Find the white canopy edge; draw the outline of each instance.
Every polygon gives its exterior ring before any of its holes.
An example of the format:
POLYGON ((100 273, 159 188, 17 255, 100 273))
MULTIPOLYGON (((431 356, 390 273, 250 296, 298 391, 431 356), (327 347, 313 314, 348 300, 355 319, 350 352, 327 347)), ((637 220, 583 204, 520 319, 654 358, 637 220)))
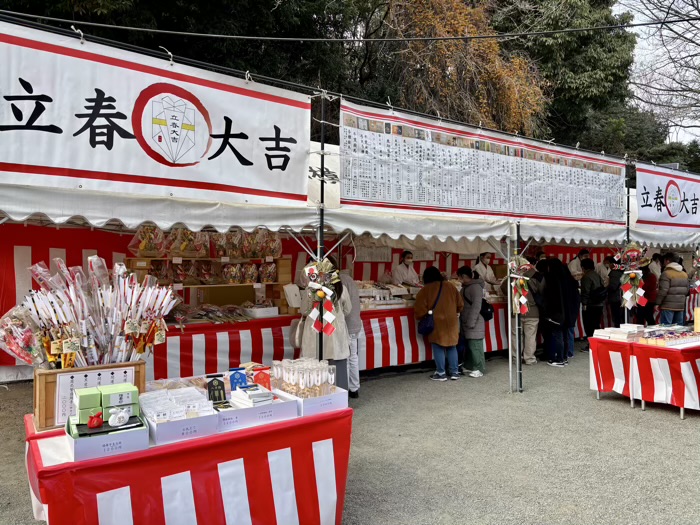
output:
POLYGON ((91 226, 101 228, 114 221, 120 222, 128 229, 134 229, 146 222, 150 222, 165 230, 180 224, 193 231, 199 231, 206 227, 211 227, 221 232, 228 231, 233 225, 248 231, 263 226, 275 231, 285 228, 300 232, 304 227, 318 225, 317 211, 313 208, 280 206, 238 205, 160 197, 136 197, 132 195, 114 194, 46 188, 15 186, 3 186, 0 192, 0 210, 13 221, 22 222, 38 214, 44 215, 55 224, 64 224, 74 218, 82 218, 91 226))
MULTIPOLYGON (((471 241, 478 239, 485 241, 492 239, 498 240, 509 235, 509 222, 502 220, 481 220, 452 217, 438 214, 420 215, 401 213, 394 214, 380 211, 376 208, 361 209, 349 206, 325 211, 325 224, 338 233, 348 231, 357 236, 368 234, 375 238, 385 237, 396 240, 403 238, 412 241, 418 239, 457 243, 464 239, 471 241)), ((451 251, 443 246, 442 251, 451 251)))
POLYGON ((455 253, 466 256, 464 258, 474 258, 479 254, 485 252, 495 252, 493 244, 487 240, 478 238, 471 240, 465 238, 459 239, 455 239, 449 238, 444 240, 440 240, 433 237, 428 239, 421 237, 410 239, 404 235, 394 238, 384 235, 376 237, 366 234, 355 238, 348 244, 353 244, 356 246, 379 246, 412 251, 427 250, 427 251, 455 253))
POLYGON ((521 239, 533 239, 538 242, 566 244, 605 245, 620 244, 625 242, 626 227, 618 225, 598 225, 592 226, 573 222, 567 223, 547 221, 540 222, 521 222, 521 239))

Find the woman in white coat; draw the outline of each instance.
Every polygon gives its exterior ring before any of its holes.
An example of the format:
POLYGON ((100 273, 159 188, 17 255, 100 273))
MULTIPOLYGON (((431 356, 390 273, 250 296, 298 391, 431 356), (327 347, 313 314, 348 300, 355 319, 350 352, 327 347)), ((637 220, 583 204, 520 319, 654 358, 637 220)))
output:
MULTIPOLYGON (((335 330, 331 336, 323 335, 323 359, 329 360, 329 364, 336 366, 337 374, 336 385, 344 389, 348 390, 348 371, 347 362, 349 355, 349 337, 345 317, 352 309, 351 299, 343 291, 342 283, 338 282, 334 286, 335 293, 333 297, 334 309, 333 313, 336 317, 334 322, 335 330)), ((318 359, 318 345, 319 333, 313 329, 314 320, 308 316, 313 307, 313 301, 306 292, 302 292, 301 312, 305 316, 301 350, 302 357, 310 357, 318 359)))

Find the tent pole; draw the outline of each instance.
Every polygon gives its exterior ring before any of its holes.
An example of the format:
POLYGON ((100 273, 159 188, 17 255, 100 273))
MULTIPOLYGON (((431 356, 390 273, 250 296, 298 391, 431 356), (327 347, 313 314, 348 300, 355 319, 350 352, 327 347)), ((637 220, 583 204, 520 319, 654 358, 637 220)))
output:
MULTIPOLYGON (((630 195, 631 191, 630 186, 630 180, 628 176, 628 169, 626 164, 625 169, 625 180, 624 178, 626 197, 626 245, 629 245, 630 241, 630 195)), ((625 305, 625 323, 630 323, 629 315, 630 311, 625 305)))
MULTIPOLYGON (((516 384, 518 392, 523 393, 522 363, 522 320, 519 311, 516 311, 516 384)), ((519 257, 520 253, 521 234, 520 236, 520 224, 519 220, 516 224, 516 243, 514 249, 514 255, 519 257)))
MULTIPOLYGON (((320 96, 321 100, 321 134, 320 145, 321 149, 320 170, 320 186, 319 221, 317 255, 317 261, 323 261, 325 256, 324 233, 325 226, 324 221, 325 204, 324 206, 325 193, 325 110, 326 95, 323 91, 320 96)), ((323 361, 323 332, 319 332, 318 337, 318 359, 323 361)), ((322 306, 319 304, 319 315, 322 319, 323 312, 322 306)))
POLYGON ((513 298, 511 280, 510 258, 511 256, 511 244, 512 238, 510 233, 507 239, 507 255, 506 260, 508 264, 508 276, 507 274, 508 284, 507 289, 508 293, 507 326, 508 355, 509 369, 509 392, 513 394, 513 366, 512 343, 512 316, 513 298))

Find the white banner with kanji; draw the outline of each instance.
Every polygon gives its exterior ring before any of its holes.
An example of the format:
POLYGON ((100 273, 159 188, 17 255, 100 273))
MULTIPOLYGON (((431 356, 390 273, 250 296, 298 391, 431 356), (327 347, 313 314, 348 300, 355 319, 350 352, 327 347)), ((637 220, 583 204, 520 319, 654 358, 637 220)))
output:
POLYGON ((82 192, 105 192, 239 204, 265 204, 306 206, 309 158, 310 102, 307 96, 199 69, 164 60, 59 35, 0 22, 0 184, 59 188, 82 192))
POLYGON ((637 167, 637 177, 636 182, 638 219, 637 224, 643 225, 647 228, 665 230, 672 229, 677 230, 700 229, 700 216, 698 206, 700 199, 700 175, 639 163, 637 167))

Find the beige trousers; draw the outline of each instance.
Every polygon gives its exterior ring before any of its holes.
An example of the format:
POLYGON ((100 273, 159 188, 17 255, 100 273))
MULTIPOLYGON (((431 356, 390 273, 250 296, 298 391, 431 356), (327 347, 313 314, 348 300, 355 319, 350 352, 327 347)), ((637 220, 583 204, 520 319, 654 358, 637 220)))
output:
MULTIPOLYGON (((532 364, 536 362, 535 354, 537 342, 537 331, 539 322, 539 318, 535 318, 521 317, 523 340, 521 348, 524 363, 532 364)), ((517 327, 516 318, 513 318, 512 323, 512 332, 513 358, 515 361, 516 351, 516 347, 517 327)))

